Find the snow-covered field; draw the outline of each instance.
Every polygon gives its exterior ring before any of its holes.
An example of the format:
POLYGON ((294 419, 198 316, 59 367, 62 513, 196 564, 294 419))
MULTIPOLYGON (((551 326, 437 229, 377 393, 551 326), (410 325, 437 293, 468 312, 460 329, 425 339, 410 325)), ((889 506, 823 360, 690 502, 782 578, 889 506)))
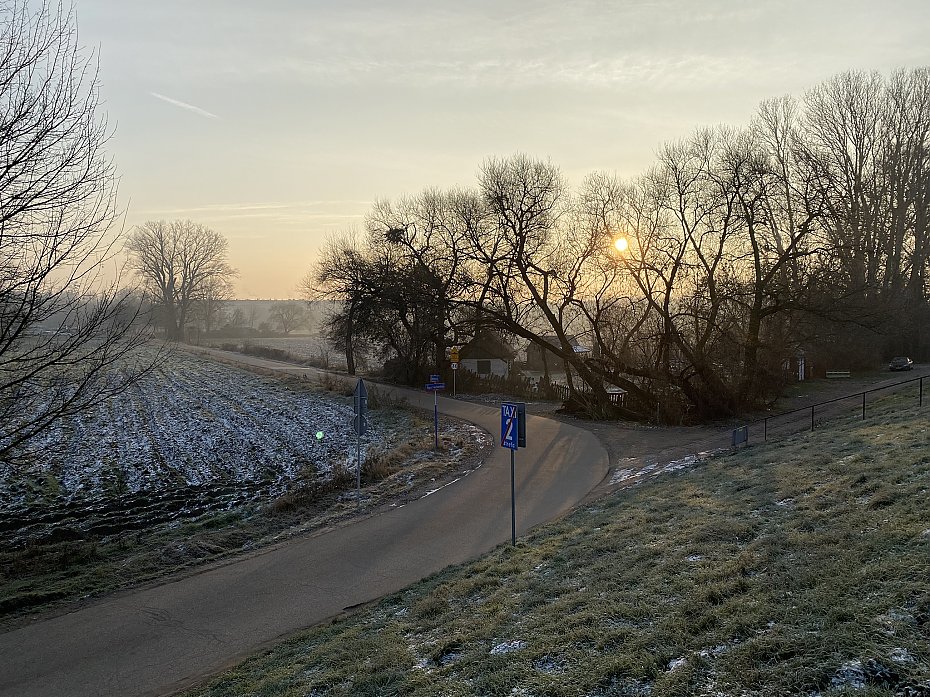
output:
MULTIPOLYGON (((36 443, 35 457, 25 466, 0 466, 0 540, 60 537, 85 529, 101 534, 211 510, 220 510, 281 493, 298 477, 326 477, 335 465, 355 466, 355 435, 351 428, 352 400, 258 376, 179 351, 170 356, 164 365, 122 395, 98 406, 95 410, 64 420, 36 443)), ((372 411, 366 442, 386 447, 410 435, 410 414, 396 411, 372 411)))

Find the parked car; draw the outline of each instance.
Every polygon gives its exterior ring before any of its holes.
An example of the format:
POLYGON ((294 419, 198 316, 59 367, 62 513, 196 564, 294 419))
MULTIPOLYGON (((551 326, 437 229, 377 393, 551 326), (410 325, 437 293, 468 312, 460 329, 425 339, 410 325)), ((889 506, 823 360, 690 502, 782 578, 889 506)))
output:
POLYGON ((900 356, 898 357, 894 357, 889 364, 888 368, 892 371, 898 371, 913 370, 913 361, 908 357, 900 356))

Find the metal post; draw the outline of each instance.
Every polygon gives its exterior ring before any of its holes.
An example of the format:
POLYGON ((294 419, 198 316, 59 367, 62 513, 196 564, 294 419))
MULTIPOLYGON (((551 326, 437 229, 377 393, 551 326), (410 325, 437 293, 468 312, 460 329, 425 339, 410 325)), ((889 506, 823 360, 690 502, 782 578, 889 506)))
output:
POLYGON ((815 430, 814 429, 814 405, 812 405, 811 408, 811 431, 815 430))
POLYGON ((764 421, 764 441, 767 441, 767 418, 765 418, 764 421))
POLYGON ((866 397, 867 393, 863 391, 862 398, 862 419, 865 420, 866 416, 866 397))
POLYGON ((923 377, 921 377, 919 381, 919 406, 922 406, 923 390, 923 377))
POLYGON ((516 533, 515 520, 515 464, 514 450, 511 448, 511 474, 512 506, 512 545, 515 546, 516 533))
MULTIPOLYGON (((357 500, 357 507, 360 506, 360 472, 361 468, 360 451, 360 436, 357 432, 357 500)), ((356 417, 360 419, 363 417, 356 417)))
POLYGON ((452 370, 453 376, 453 397, 457 396, 456 395, 456 378, 457 370, 452 370))
POLYGON ((433 389, 434 397, 434 449, 438 451, 438 392, 433 389))

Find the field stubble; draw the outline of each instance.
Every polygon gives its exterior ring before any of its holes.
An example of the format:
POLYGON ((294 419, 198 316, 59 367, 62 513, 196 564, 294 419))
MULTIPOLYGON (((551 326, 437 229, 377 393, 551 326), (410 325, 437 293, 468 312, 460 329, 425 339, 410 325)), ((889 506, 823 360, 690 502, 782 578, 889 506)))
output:
POLYGON ((58 426, 25 463, 0 472, 0 543, 0 615, 7 623, 23 621, 23 614, 154 578, 171 572, 322 528, 414 496, 436 481, 479 465, 491 439, 471 424, 441 419, 440 450, 433 452, 432 423, 394 400, 380 398, 374 389, 368 432, 362 441, 362 499, 355 498, 355 436, 351 429, 352 402, 343 391, 329 392, 304 380, 265 377, 179 352, 132 390, 58 426))

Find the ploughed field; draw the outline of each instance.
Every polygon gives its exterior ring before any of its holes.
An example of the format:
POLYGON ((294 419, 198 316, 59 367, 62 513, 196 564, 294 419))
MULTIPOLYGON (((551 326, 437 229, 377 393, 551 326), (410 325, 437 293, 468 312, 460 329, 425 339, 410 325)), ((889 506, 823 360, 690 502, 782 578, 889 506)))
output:
MULTIPOLYGON (((43 436, 21 463, 0 463, 0 544, 20 546, 31 541, 42 542, 80 538, 87 535, 106 535, 274 498, 297 482, 330 477, 336 469, 355 468, 355 435, 351 428, 352 399, 316 390, 298 381, 285 383, 177 351, 131 389, 88 412, 64 420, 43 436)), ((387 448, 408 436, 410 415, 397 409, 372 411, 363 447, 387 448)))

